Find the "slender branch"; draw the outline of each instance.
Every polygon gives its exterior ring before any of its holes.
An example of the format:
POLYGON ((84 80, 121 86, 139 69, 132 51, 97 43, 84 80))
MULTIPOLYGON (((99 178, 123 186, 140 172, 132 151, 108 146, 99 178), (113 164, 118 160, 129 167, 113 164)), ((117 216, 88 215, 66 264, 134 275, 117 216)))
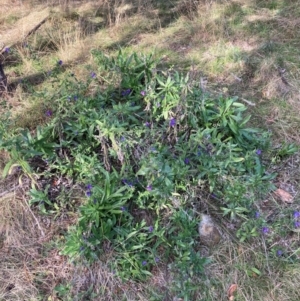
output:
POLYGON ((16 186, 15 186, 1 193, 0 194, 0 198, 13 191, 18 188, 19 188, 19 185, 18 185, 16 186))
POLYGON ((43 25, 47 20, 49 16, 48 16, 45 18, 32 29, 28 32, 24 39, 28 38, 28 37, 38 29, 40 29, 38 28, 42 26, 40 25, 43 25))
POLYGON ((45 236, 45 234, 43 230, 40 225, 38 220, 32 211, 28 203, 25 198, 23 198, 24 202, 25 202, 27 207, 28 207, 28 209, 35 220, 38 227, 43 237, 45 236))
POLYGON ((249 101, 243 98, 240 99, 249 105, 252 106, 256 106, 256 104, 249 101))
MULTIPOLYGON (((47 17, 46 17, 40 22, 29 31, 23 39, 24 40, 26 40, 29 36, 35 32, 46 22, 49 17, 48 15, 47 17)), ((10 45, 4 45, 1 47, 0 48, 0 54, 3 54, 7 48, 10 48, 16 45, 19 41, 15 42, 14 44, 10 45)))

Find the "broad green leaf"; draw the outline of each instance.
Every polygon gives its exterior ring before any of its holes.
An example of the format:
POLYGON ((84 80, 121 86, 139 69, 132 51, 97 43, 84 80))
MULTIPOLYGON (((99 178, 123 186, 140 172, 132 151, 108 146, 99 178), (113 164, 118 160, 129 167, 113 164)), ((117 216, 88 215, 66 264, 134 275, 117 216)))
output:
POLYGON ((2 177, 5 178, 9 172, 11 168, 12 167, 18 164, 14 164, 15 160, 11 159, 5 166, 2 174, 2 177))
POLYGON ((231 158, 232 161, 236 163, 241 162, 245 160, 245 158, 241 157, 237 158, 231 158))
POLYGON ((253 267, 251 267, 251 271, 258 275, 261 275, 261 273, 257 268, 253 267))

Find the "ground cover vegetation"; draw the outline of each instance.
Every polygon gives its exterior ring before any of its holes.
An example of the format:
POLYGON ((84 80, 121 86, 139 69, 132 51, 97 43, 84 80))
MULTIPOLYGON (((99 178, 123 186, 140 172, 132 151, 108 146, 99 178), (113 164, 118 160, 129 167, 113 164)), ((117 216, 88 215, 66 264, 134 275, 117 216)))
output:
MULTIPOLYGON (((181 1, 175 2, 87 1, 83 3, 45 3, 35 9, 45 10, 52 4, 47 22, 24 42, 5 49, 4 54, 10 85, 1 105, 0 143, 3 177, 1 184, 0 257, 0 300, 160 300, 297 300, 300 214, 297 196, 299 175, 297 137, 298 118, 294 111, 297 107, 299 64, 297 60, 297 34, 291 30, 297 20, 299 11, 292 1, 249 1, 221 2, 181 1), (209 250, 201 244, 197 228, 203 212, 213 215, 221 230, 223 239, 219 245, 209 250)), ((1 19, 2 26, 8 29, 17 21, 30 16, 29 11, 34 3, 24 3, 24 7, 14 10, 1 19)))

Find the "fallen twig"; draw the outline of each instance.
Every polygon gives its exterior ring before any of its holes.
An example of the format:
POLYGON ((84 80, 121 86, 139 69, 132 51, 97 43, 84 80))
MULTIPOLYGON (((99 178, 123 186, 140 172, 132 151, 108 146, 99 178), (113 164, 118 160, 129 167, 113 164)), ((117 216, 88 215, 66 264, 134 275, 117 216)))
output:
POLYGON ((252 106, 256 106, 256 104, 249 101, 243 98, 240 99, 249 105, 252 106))
POLYGON ((13 191, 18 188, 19 188, 19 185, 18 185, 16 186, 15 186, 1 193, 0 194, 0 198, 13 191))
POLYGON ((27 38, 33 33, 42 25, 46 22, 49 17, 48 15, 46 18, 45 18, 32 29, 28 32, 24 39, 25 40, 27 38))
MULTIPOLYGON (((42 25, 46 22, 49 17, 48 15, 47 17, 46 17, 40 22, 29 31, 23 39, 23 41, 27 39, 30 35, 37 31, 41 26, 42 25)), ((11 45, 7 45, 3 44, 0 50, 0 54, 3 54, 6 50, 7 49, 14 47, 18 42, 20 42, 21 41, 19 40, 17 41, 11 45)))
POLYGON ((28 208, 28 209, 35 220, 38 227, 43 237, 45 236, 45 234, 43 230, 40 225, 38 220, 32 211, 28 203, 24 197, 23 199, 25 203, 28 208))

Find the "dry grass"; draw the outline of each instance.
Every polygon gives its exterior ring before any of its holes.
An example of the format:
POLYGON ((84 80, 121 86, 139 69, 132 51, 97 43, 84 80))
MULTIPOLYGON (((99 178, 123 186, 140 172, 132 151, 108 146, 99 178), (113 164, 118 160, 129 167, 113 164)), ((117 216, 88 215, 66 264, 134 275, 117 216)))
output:
POLYGON ((0 284, 0 300, 38 300, 38 297, 42 290, 48 293, 52 291, 56 282, 66 277, 68 265, 65 258, 59 255, 57 249, 45 246, 59 231, 57 229, 63 226, 58 224, 46 227, 40 217, 36 216, 29 207, 24 195, 24 190, 20 188, 11 193, 2 194, 6 192, 1 189, 0 207, 1 211, 0 226, 0 230, 2 241, 0 252, 1 263, 0 284))
POLYGON ((202 281, 193 300, 217 300, 224 301, 228 300, 228 296, 227 292, 231 285, 237 284, 237 291, 234 300, 259 300, 263 301, 284 300, 291 300, 296 301, 298 297, 297 283, 300 275, 296 275, 297 264, 286 265, 281 261, 275 258, 271 258, 267 251, 266 240, 263 238, 255 241, 255 244, 249 244, 245 243, 237 244, 228 240, 223 242, 219 247, 212 252, 209 257, 213 261, 206 267, 205 274, 206 280, 202 281), (258 250, 265 250, 265 252, 258 252, 258 250))

